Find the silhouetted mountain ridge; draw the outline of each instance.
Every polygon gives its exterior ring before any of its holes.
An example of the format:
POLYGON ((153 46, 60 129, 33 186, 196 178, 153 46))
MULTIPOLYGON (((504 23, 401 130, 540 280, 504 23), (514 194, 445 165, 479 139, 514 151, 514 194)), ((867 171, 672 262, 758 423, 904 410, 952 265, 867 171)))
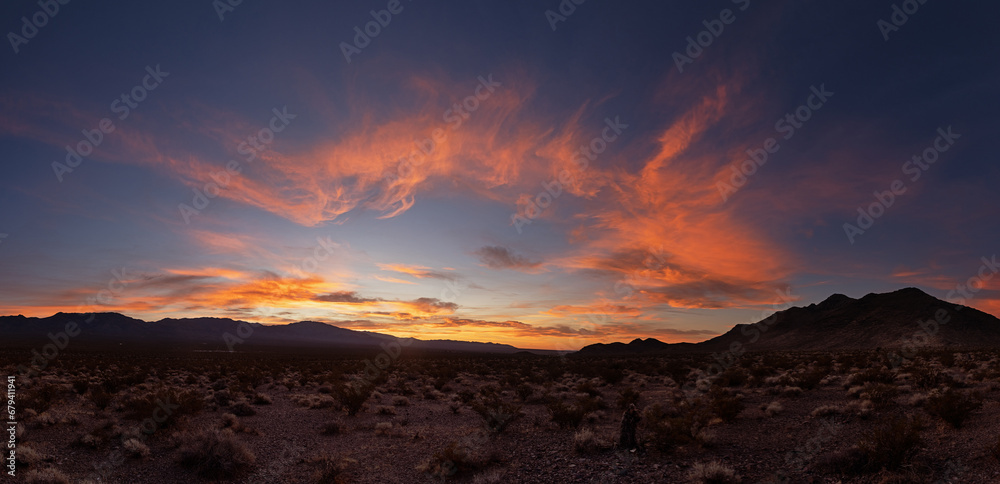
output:
POLYGON ((754 324, 738 324, 726 333, 703 342, 669 344, 653 339, 635 340, 628 344, 618 343, 588 345, 575 354, 584 356, 665 354, 688 352, 712 352, 727 351, 734 343, 749 351, 779 350, 784 351, 852 350, 899 347, 909 344, 919 332, 921 346, 966 347, 1000 346, 1000 319, 976 309, 940 300, 917 288, 909 287, 888 293, 870 293, 859 299, 840 294, 833 294, 820 303, 778 311, 767 318, 754 324), (939 318, 947 323, 927 324, 924 330, 919 323, 939 318))
MULTIPOLYGON (((112 312, 83 314, 61 312, 46 318, 25 317, 21 315, 0 317, 0 331, 6 343, 44 344, 49 342, 48 335, 66 331, 67 324, 75 323, 79 329, 79 334, 70 339, 74 342, 119 345, 171 345, 219 350, 229 350, 224 334, 241 339, 234 348, 239 349, 244 345, 258 347, 287 347, 375 349, 397 337, 379 333, 353 330, 315 321, 303 321, 280 325, 267 325, 224 318, 166 318, 152 323, 112 312)), ((409 348, 438 351, 500 353, 515 353, 521 351, 532 351, 538 353, 550 353, 545 350, 527 350, 504 344, 443 340, 423 340, 407 338, 409 348)))

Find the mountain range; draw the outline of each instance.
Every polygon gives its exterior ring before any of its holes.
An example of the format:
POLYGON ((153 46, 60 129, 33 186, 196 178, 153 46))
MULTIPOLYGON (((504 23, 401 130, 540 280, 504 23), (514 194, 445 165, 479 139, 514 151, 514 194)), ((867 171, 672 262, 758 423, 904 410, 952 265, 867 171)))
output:
POLYGON ((738 324, 724 334, 699 343, 665 343, 652 338, 634 340, 629 343, 592 344, 583 348, 576 355, 585 356, 649 355, 655 354, 724 352, 734 348, 750 351, 833 351, 915 347, 1000 347, 1000 319, 982 311, 940 300, 916 288, 906 288, 888 293, 873 293, 857 299, 836 293, 819 304, 784 309, 754 324, 738 324))
MULTIPOLYGON (((699 343, 665 343, 652 338, 634 340, 629 343, 591 344, 574 353, 580 356, 617 356, 728 351, 736 345, 748 351, 835 351, 913 346, 1000 347, 1000 319, 971 307, 960 306, 937 299, 916 288, 905 288, 890 293, 872 294, 856 299, 837 293, 820 303, 782 310, 757 323, 736 325, 726 333, 699 343)), ((73 314, 61 312, 47 318, 0 316, 0 334, 5 345, 24 344, 33 345, 50 343, 52 335, 66 331, 67 324, 76 323, 80 332, 71 339, 88 345, 141 346, 157 345, 211 351, 243 350, 253 348, 332 349, 343 351, 375 349, 398 338, 386 334, 351 330, 320 322, 306 321, 282 325, 266 325, 223 318, 203 318, 165 319, 149 322, 114 313, 73 314)), ((408 348, 428 351, 510 354, 526 351, 538 354, 558 354, 549 350, 527 350, 504 344, 443 340, 422 340, 410 338, 408 348)))

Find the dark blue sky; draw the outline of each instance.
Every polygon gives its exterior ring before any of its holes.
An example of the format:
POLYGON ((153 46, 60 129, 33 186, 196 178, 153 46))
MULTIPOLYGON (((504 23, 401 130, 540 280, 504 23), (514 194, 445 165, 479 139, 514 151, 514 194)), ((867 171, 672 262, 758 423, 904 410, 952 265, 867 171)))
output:
POLYGON ((43 316, 59 311, 117 310, 140 318, 213 315, 276 323, 308 319, 402 335, 496 341, 536 347, 575 348, 593 342, 652 336, 671 342, 707 339, 736 323, 753 321, 786 304, 809 304, 838 291, 855 297, 910 286, 999 314, 1000 298, 991 262, 1000 239, 997 97, 1000 6, 989 2, 929 0, 885 36, 879 23, 913 2, 845 1, 584 2, 552 28, 546 12, 560 10, 560 2, 470 1, 281 2, 245 0, 220 18, 212 2, 69 2, 49 17, 35 1, 6 1, 0 12, 6 43, 0 54, 0 313, 43 316), (399 12, 347 62, 340 47, 390 5, 399 12), (103 117, 114 127, 77 166, 66 166, 66 146, 86 148, 85 130, 95 139, 103 117), (676 60, 698 36, 707 45, 679 70, 676 60), (45 23, 21 43, 23 16, 45 23), (746 151, 772 150, 764 164, 749 162, 746 151), (910 158, 926 155, 937 160, 923 169, 910 158), (859 221, 859 209, 879 215, 859 221), (146 78, 159 65, 161 80, 146 78), (119 99, 128 92, 142 102, 119 99))

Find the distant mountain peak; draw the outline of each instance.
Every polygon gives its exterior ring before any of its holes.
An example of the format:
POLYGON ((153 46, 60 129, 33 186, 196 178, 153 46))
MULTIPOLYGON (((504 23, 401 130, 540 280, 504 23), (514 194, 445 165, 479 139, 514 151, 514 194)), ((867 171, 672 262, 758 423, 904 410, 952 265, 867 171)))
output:
POLYGON ((832 294, 820 303, 779 311, 758 323, 737 325, 724 334, 698 343, 667 344, 651 339, 636 339, 627 345, 620 343, 590 345, 580 350, 580 355, 631 355, 680 352, 700 352, 707 353, 725 351, 737 343, 751 351, 820 351, 853 350, 900 347, 913 339, 914 333, 921 330, 920 322, 941 317, 941 311, 946 311, 950 318, 930 338, 926 345, 962 347, 1000 346, 1000 318, 971 308, 963 308, 930 295, 918 288, 907 287, 886 293, 871 293, 857 300, 843 294, 832 294))

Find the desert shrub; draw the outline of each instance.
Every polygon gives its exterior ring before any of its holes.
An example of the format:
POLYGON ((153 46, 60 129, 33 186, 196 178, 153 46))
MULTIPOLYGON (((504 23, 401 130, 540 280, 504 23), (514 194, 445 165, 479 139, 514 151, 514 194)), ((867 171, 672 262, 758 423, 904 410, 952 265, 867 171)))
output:
POLYGON ((871 401, 876 409, 883 409, 891 407, 895 405, 895 400, 899 393, 898 388, 892 384, 872 383, 866 383, 860 395, 862 399, 866 399, 871 401))
POLYGON ((388 435, 394 425, 390 422, 378 422, 375 426, 375 435, 388 435))
POLYGON ((576 429, 582 422, 584 417, 587 412, 580 405, 569 405, 559 400, 554 399, 547 404, 552 420, 556 424, 561 428, 569 428, 576 429))
POLYGON ((964 422, 972 412, 978 409, 982 406, 982 401, 978 398, 953 389, 949 389, 944 392, 930 395, 924 405, 924 409, 930 414, 941 418, 951 425, 956 428, 960 428, 964 422))
POLYGON ((470 473, 482 466, 482 462, 473 455, 468 448, 452 441, 445 448, 435 452, 429 459, 418 465, 416 469, 420 472, 424 473, 441 480, 457 475, 470 473))
POLYGON ((714 385, 725 387, 737 387, 744 386, 748 382, 750 375, 748 371, 738 366, 732 366, 720 373, 713 382, 714 385))
POLYGON ((256 411, 250 404, 245 401, 240 401, 230 406, 229 410, 235 415, 241 417, 251 416, 256 415, 256 411))
POLYGON ((796 386, 800 387, 806 390, 811 390, 816 388, 829 373, 828 368, 814 368, 803 373, 797 377, 796 386))
POLYGON ((337 399, 347 411, 348 416, 354 416, 360 411, 374 390, 374 386, 365 382, 353 382, 341 386, 337 388, 336 393, 337 399))
POLYGON ((711 412, 725 422, 732 422, 744 408, 743 399, 735 395, 731 395, 720 389, 714 389, 710 392, 708 405, 711 412))
POLYGON ((341 423, 337 421, 331 421, 324 423, 321 427, 321 435, 337 435, 341 433, 343 429, 341 423))
POLYGON ((51 460, 34 449, 34 448, 19 444, 16 451, 15 459, 17 466, 34 467, 38 465, 42 462, 51 460))
POLYGON ((320 484, 339 484, 347 482, 346 477, 346 471, 357 462, 353 459, 343 457, 339 458, 334 457, 328 454, 322 454, 304 460, 305 464, 310 464, 316 468, 312 476, 313 482, 320 484))
POLYGON ((706 426, 712 415, 700 400, 690 403, 686 401, 679 401, 674 408, 669 409, 658 403, 645 409, 642 420, 652 443, 656 448, 664 452, 672 451, 676 446, 696 441, 697 436, 706 426))
POLYGON ((231 392, 227 389, 215 390, 213 397, 215 402, 215 403, 221 407, 227 406, 231 404, 233 399, 231 392))
POLYGON ((320 409, 333 407, 338 401, 337 399, 328 395, 320 394, 296 394, 290 396, 290 399, 297 404, 312 409, 320 409))
POLYGON ((230 429, 220 430, 204 430, 183 435, 178 453, 178 459, 181 465, 192 469, 199 475, 206 478, 214 479, 235 477, 253 465, 256 459, 253 453, 236 436, 230 429))
POLYGON ((856 445, 866 457, 864 468, 869 471, 876 472, 883 469, 893 471, 898 469, 909 462, 912 458, 924 445, 920 435, 922 424, 918 418, 895 417, 862 436, 856 445))
POLYGON ((394 407, 385 405, 378 405, 375 410, 377 415, 383 415, 387 416, 396 415, 396 411, 395 411, 394 407))
POLYGON ((510 424, 522 415, 520 405, 510 402, 506 402, 499 394, 492 394, 494 395, 484 396, 475 401, 471 406, 474 411, 481 416, 488 429, 493 432, 500 433, 510 424))
POLYGON ((394 396, 392 399, 392 404, 395 406, 408 406, 410 403, 408 398, 404 396, 394 396))
POLYGON ((621 382, 624 377, 624 371, 621 367, 614 365, 609 366, 602 366, 598 372, 601 378, 609 385, 615 385, 621 382))
POLYGON ((850 386, 864 385, 866 383, 880 383, 889 384, 895 382, 895 375, 891 372, 881 367, 875 367, 873 368, 868 368, 860 372, 853 374, 848 380, 847 384, 850 386))
POLYGON ((123 405, 127 409, 126 418, 141 421, 150 418, 156 418, 160 426, 165 428, 174 425, 182 416, 197 414, 203 409, 204 401, 199 393, 190 390, 184 391, 166 387, 153 391, 144 393, 140 395, 128 397, 123 405), (165 415, 161 420, 160 415, 165 415))
POLYGON ((618 407, 623 409, 627 408, 631 405, 638 405, 642 394, 630 386, 620 390, 617 402, 618 407))
POLYGON ((823 405, 816 408, 809 414, 813 417, 824 417, 828 416, 837 415, 843 413, 843 409, 836 405, 823 405))
POLYGON ((741 477, 731 468, 717 461, 713 461, 706 464, 702 463, 695 464, 690 470, 687 475, 688 482, 691 484, 738 484, 742 482, 741 477))
POLYGON ((90 391, 90 401, 100 410, 106 409, 113 399, 112 395, 106 391, 103 387, 98 386, 96 387, 92 387, 90 391))
POLYGON ((594 431, 588 428, 586 429, 582 429, 576 432, 573 439, 574 449, 577 453, 584 454, 592 454, 596 452, 600 449, 601 445, 594 431))
POLYGON ((586 381, 576 386, 576 391, 580 393, 584 393, 592 397, 597 397, 601 396, 600 390, 595 387, 590 381, 586 381))
POLYGON ((82 395, 88 390, 90 383, 89 378, 78 378, 73 380, 72 385, 74 390, 77 394, 82 395))
POLYGON ((764 407, 764 411, 767 416, 771 417, 780 413, 785 409, 779 401, 773 401, 764 407))
POLYGON ((21 407, 27 409, 31 409, 39 413, 43 412, 48 409, 58 401, 62 393, 58 385, 47 382, 43 382, 21 391, 18 395, 21 407))
POLYGON ((534 387, 527 383, 522 383, 515 388, 518 397, 521 401, 526 402, 534 393, 534 387))
POLYGON ((140 440, 134 438, 130 438, 124 441, 123 446, 125 454, 133 458, 143 458, 148 457, 151 453, 150 449, 140 440))
POLYGON ((266 394, 259 393, 255 393, 251 402, 255 405, 267 405, 272 404, 272 400, 270 396, 266 394))
POLYGON ((40 470, 33 470, 27 473, 24 480, 25 484, 70 484, 69 478, 61 472, 54 468, 47 468, 40 470))

